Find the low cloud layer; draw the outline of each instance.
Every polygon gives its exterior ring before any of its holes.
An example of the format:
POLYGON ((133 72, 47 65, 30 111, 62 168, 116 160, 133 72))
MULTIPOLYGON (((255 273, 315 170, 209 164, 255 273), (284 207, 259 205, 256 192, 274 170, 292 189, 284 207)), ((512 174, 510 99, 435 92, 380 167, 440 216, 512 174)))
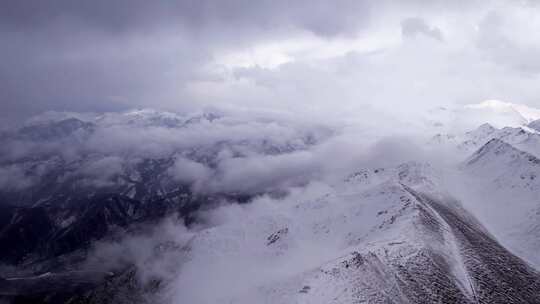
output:
POLYGON ((312 148, 329 139, 337 130, 327 125, 297 122, 284 118, 260 118, 204 113, 184 115, 147 110, 118 113, 68 115, 49 114, 31 119, 26 126, 3 133, 0 163, 0 189, 7 191, 13 191, 43 184, 49 180, 76 186, 102 188, 112 187, 141 181, 152 176, 169 184, 191 186, 194 191, 207 193, 218 192, 256 193, 262 191, 278 190, 297 183, 303 183, 319 168, 312 148))
POLYGON ((49 113, 30 119, 25 126, 3 133, 0 162, 0 189, 10 192, 37 187, 52 182, 77 191, 84 189, 114 189, 123 193, 129 189, 128 185, 145 181, 159 184, 166 189, 180 185, 190 186, 194 192, 255 194, 281 191, 306 184, 314 180, 340 179, 351 171, 351 167, 396 165, 400 162, 425 157, 415 144, 425 139, 419 133, 403 132, 392 123, 385 128, 371 129, 371 123, 362 124, 338 123, 292 120, 287 116, 256 116, 240 112, 223 114, 209 112, 186 115, 148 110, 118 113, 87 114, 61 113, 49 113))

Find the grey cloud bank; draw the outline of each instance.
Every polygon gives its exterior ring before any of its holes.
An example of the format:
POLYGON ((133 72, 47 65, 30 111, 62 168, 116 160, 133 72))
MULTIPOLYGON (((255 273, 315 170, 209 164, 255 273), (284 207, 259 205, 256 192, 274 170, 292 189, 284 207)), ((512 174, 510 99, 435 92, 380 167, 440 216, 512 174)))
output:
POLYGON ((140 106, 179 111, 191 111, 208 106, 230 108, 256 108, 305 113, 314 116, 325 114, 337 116, 347 113, 353 116, 374 108, 384 112, 395 112, 396 108, 407 108, 406 115, 412 115, 420 109, 458 103, 473 103, 492 98, 533 105, 537 104, 538 89, 532 84, 539 80, 534 50, 540 46, 534 34, 540 26, 533 20, 538 7, 525 2, 501 1, 376 1, 296 1, 292 3, 281 1, 187 1, 94 1, 88 4, 69 1, 40 2, 28 1, 6 1, 1 4, 0 34, 3 44, 0 54, 0 96, 3 125, 8 125, 21 118, 47 110, 74 111, 118 111, 140 106))

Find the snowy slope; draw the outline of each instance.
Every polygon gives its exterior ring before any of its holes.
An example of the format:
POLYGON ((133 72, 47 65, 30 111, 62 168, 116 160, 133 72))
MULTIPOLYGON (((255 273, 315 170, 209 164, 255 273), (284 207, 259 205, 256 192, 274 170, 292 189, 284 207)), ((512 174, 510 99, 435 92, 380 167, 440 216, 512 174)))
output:
MULTIPOLYGON (((435 168, 424 162, 408 162, 388 167, 364 167, 336 173, 342 179, 312 177, 305 171, 295 171, 269 180, 272 186, 287 178, 300 176, 302 182, 289 184, 282 188, 263 187, 257 192, 241 192, 231 188, 211 188, 231 171, 242 186, 249 183, 250 172, 243 171, 249 159, 260 174, 250 179, 260 179, 273 174, 269 167, 279 165, 290 155, 308 155, 332 132, 301 127, 295 128, 283 121, 251 121, 210 113, 185 115, 149 110, 70 117, 69 113, 41 118, 2 138, 6 144, 24 148, 0 159, 0 169, 22 181, 18 188, 0 179, 0 200, 21 202, 19 207, 7 206, 0 219, 0 244, 6 248, 2 260, 27 266, 28 275, 0 281, 0 296, 17 296, 35 284, 40 293, 35 300, 58 292, 56 278, 64 278, 69 272, 39 277, 40 270, 72 269, 71 259, 96 242, 128 235, 140 224, 154 224, 175 212, 190 225, 174 230, 175 238, 137 243, 136 251, 150 252, 149 257, 111 276, 95 278, 84 292, 73 294, 71 287, 61 296, 75 303, 115 303, 118 296, 130 304, 131 295, 141 296, 147 291, 135 292, 142 282, 150 284, 151 298, 143 300, 155 303, 539 303, 540 275, 527 262, 539 269, 540 231, 540 136, 533 122, 527 126, 497 128, 489 124, 461 134, 440 134, 431 139, 430 145, 451 147, 466 159, 458 168, 435 168)), ((533 115, 522 109, 512 108, 511 115, 533 115)))
POLYGON ((481 225, 453 199, 437 189, 437 183, 428 164, 408 163, 395 168, 361 170, 348 177, 343 184, 334 186, 327 193, 309 200, 261 201, 245 208, 236 207, 223 213, 229 214, 229 219, 217 226, 200 231, 189 244, 190 256, 183 266, 176 281, 171 284, 172 298, 191 303, 463 303, 538 303, 540 297, 532 288, 540 288, 540 275, 497 243, 481 225), (503 286, 510 287, 506 293, 497 293, 503 286), (206 289, 193 288, 202 284, 206 289))
POLYGON ((532 191, 540 191, 540 179, 537 178, 540 176, 540 159, 526 152, 522 151, 507 143, 498 139, 492 139, 470 157, 465 163, 467 171, 479 176, 485 177, 491 179, 498 187, 507 188, 511 188, 528 189, 532 191))
POLYGON ((540 219, 540 159, 529 153, 522 151, 510 144, 494 138, 469 157, 461 166, 462 170, 467 175, 460 177, 463 184, 462 188, 467 190, 462 193, 469 196, 469 200, 476 202, 466 207, 481 217, 495 235, 515 252, 537 266, 540 266, 540 260, 537 253, 540 248, 540 231, 539 227, 540 219))

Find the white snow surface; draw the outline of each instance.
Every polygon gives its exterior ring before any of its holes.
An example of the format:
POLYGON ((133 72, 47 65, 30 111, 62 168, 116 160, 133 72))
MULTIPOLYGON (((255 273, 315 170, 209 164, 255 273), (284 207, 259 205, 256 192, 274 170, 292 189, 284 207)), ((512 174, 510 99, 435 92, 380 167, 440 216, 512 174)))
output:
POLYGON ((527 124, 535 120, 540 119, 540 109, 535 108, 520 104, 511 103, 498 100, 486 100, 482 102, 477 104, 470 104, 465 106, 465 108, 470 109, 486 111, 495 113, 500 115, 509 116, 515 117, 518 123, 520 119, 522 124, 527 124))
POLYGON ((540 249, 540 160, 535 156, 501 140, 493 139, 462 163, 460 168, 465 174, 460 174, 454 180, 460 180, 461 187, 453 190, 451 185, 449 191, 461 195, 462 202, 467 202, 465 207, 476 215, 493 234, 505 245, 515 253, 537 267, 540 267, 540 259, 537 253, 540 249))
POLYGON ((170 290, 172 299, 181 299, 182 303, 353 303, 365 301, 373 301, 375 292, 381 300, 388 299, 398 302, 406 301, 392 273, 392 264, 397 261, 404 261, 427 247, 445 256, 451 264, 451 275, 466 295, 470 293, 467 275, 461 263, 459 250, 453 237, 446 232, 441 239, 428 234, 418 223, 419 218, 416 198, 407 191, 404 185, 441 198, 444 194, 437 191, 439 181, 434 170, 428 164, 411 162, 392 168, 375 168, 361 170, 350 175, 341 183, 327 187, 312 185, 282 200, 264 198, 245 206, 225 206, 208 214, 208 219, 216 225, 197 233, 188 244, 189 254, 170 290))

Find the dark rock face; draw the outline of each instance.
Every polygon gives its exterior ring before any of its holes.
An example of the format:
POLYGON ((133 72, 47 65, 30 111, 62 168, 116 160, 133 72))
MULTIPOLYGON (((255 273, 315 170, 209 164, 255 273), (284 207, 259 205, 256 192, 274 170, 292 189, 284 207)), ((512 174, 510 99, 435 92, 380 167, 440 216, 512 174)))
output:
POLYGON ((143 295, 151 291, 156 291, 159 286, 159 281, 152 282, 150 287, 141 285, 133 265, 120 265, 111 273, 104 271, 72 271, 54 272, 60 269, 76 269, 78 263, 83 261, 87 251, 93 242, 112 236, 121 229, 121 235, 140 224, 158 222, 166 216, 175 214, 180 217, 188 218, 198 209, 213 202, 212 198, 195 196, 190 193, 183 193, 183 199, 174 204, 164 198, 149 202, 143 202, 114 194, 102 194, 83 201, 77 200, 74 204, 57 209, 55 205, 48 205, 32 207, 5 208, 9 213, 2 222, 3 227, 0 231, 0 247, 6 249, 0 256, 3 263, 19 265, 22 269, 39 270, 34 274, 26 274, 19 277, 4 279, 0 278, 0 299, 8 300, 12 303, 144 303, 143 295))
POLYGON ((136 268, 132 266, 116 273, 104 272, 78 271, 59 273, 48 273, 40 276, 20 278, 0 281, 0 298, 14 304, 55 304, 60 303, 83 304, 89 304, 93 303, 110 304, 152 303, 155 293, 160 290, 161 284, 159 280, 150 280, 144 283, 138 278, 136 268))
MULTIPOLYGON (((158 159, 142 159, 129 166, 123 166, 121 172, 111 178, 110 183, 104 186, 88 185, 82 183, 85 177, 72 173, 84 167, 86 162, 92 162, 94 156, 89 156, 85 159, 69 162, 58 155, 43 159, 29 160, 21 160, 19 165, 26 168, 30 176, 37 174, 39 168, 47 167, 43 176, 34 184, 22 190, 0 190, 0 248, 5 248, 0 256, 0 263, 19 264, 47 260, 79 250, 85 250, 95 241, 110 235, 116 231, 128 230, 139 224, 157 222, 168 216, 176 215, 188 225, 193 224, 195 212, 201 208, 208 208, 222 199, 228 199, 229 195, 221 194, 206 195, 194 193, 189 185, 176 182, 166 173, 174 162, 173 157, 158 159)), ((101 160, 103 155, 97 155, 96 159, 101 160)), ((69 125, 73 123, 64 122, 69 125)))
POLYGON ((95 303, 108 304, 126 304, 135 303, 146 304, 155 303, 156 297, 156 293, 162 289, 162 282, 159 280, 150 280, 143 282, 137 278, 137 270, 133 267, 129 267, 119 273, 106 279, 106 281, 93 288, 81 293, 71 293, 69 303, 78 304, 91 304, 95 303))
POLYGON ((47 214, 46 209, 39 207, 25 209, 13 208, 9 222, 0 232, 0 247, 6 249, 0 257, 2 262, 13 263, 17 263, 21 261, 29 254, 35 252, 46 238, 54 229, 54 224, 47 214))
POLYGON ((3 279, 0 282, 0 295, 11 300, 15 303, 41 303, 40 300, 44 303, 53 303, 64 302, 66 297, 72 296, 72 294, 84 292, 86 290, 95 286, 101 282, 106 278, 113 275, 107 272, 75 271, 61 273, 47 273, 37 276, 3 279))
POLYGON ((59 207, 54 204, 33 207, 5 208, 7 214, 4 214, 3 227, 0 231, 0 248, 7 248, 0 256, 0 262, 14 264, 49 259, 78 250, 88 248, 92 242, 104 238, 116 230, 121 229, 128 229, 138 224, 156 222, 167 216, 175 214, 188 222, 193 221, 193 213, 203 206, 208 206, 219 201, 218 197, 196 196, 189 192, 182 192, 179 199, 173 201, 162 198, 157 198, 153 201, 144 202, 115 194, 100 194, 88 199, 74 200, 70 205, 59 207))

